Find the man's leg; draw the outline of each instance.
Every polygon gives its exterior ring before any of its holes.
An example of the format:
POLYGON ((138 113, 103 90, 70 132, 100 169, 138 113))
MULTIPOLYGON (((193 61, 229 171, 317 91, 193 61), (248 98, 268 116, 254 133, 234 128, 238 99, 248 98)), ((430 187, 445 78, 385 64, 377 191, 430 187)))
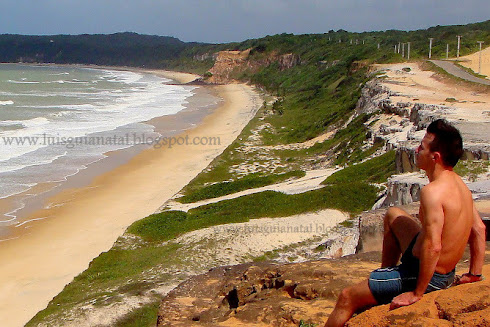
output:
POLYGON ((325 327, 330 327, 343 326, 356 311, 367 306, 375 306, 377 303, 370 290, 368 284, 368 279, 353 286, 344 289, 341 293, 333 312, 330 315, 325 327))
MULTIPOLYGON (((401 255, 408 247, 413 239, 421 229, 420 225, 407 213, 403 210, 398 208, 393 207, 389 208, 384 218, 384 231, 382 261, 382 267, 392 267, 396 266, 401 255)), ((340 295, 336 305, 325 326, 328 327, 343 326, 356 311, 364 307, 376 305, 378 304, 376 300, 373 296, 369 288, 368 279, 358 284, 344 289, 340 295)))
POLYGON ((384 233, 382 253, 382 268, 387 267, 392 267, 397 265, 401 255, 408 247, 413 239, 421 229, 420 225, 407 213, 403 209, 392 207, 387 210, 384 219, 384 233))

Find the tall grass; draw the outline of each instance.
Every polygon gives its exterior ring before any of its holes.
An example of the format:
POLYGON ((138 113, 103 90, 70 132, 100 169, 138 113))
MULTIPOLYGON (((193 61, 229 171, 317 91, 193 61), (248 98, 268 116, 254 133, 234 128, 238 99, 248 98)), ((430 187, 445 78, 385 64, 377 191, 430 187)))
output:
POLYGON ((273 184, 284 181, 291 178, 297 178, 305 176, 305 172, 301 171, 290 171, 290 172, 279 174, 271 174, 263 176, 256 174, 251 174, 234 181, 228 181, 205 186, 180 198, 177 199, 178 202, 185 203, 190 203, 207 199, 215 198, 249 189, 256 188, 273 184))

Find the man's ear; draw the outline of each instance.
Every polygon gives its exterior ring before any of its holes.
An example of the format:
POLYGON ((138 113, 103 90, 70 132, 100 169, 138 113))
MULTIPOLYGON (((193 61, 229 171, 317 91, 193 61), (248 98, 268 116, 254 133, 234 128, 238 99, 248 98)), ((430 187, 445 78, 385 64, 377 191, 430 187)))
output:
POLYGON ((432 157, 434 161, 442 164, 442 157, 440 153, 441 152, 433 152, 432 155, 432 157))

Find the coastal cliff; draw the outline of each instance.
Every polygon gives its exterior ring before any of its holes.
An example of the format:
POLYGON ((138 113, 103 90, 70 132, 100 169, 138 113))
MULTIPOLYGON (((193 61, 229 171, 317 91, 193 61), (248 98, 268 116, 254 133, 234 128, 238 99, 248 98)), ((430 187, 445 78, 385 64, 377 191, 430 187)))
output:
POLYGON ((250 56, 252 49, 248 49, 243 51, 220 51, 213 55, 215 62, 213 66, 209 71, 209 76, 206 80, 207 83, 216 84, 223 84, 236 82, 238 76, 246 70, 250 73, 257 72, 259 68, 268 66, 272 63, 277 63, 279 70, 289 69, 300 63, 300 59, 299 56, 291 53, 283 54, 279 54, 275 52, 250 60, 250 56))
MULTIPOLYGON (((358 114, 368 114, 372 117, 367 123, 369 131, 368 136, 373 144, 377 142, 385 144, 385 150, 396 150, 396 175, 392 176, 387 184, 385 197, 378 202, 376 207, 380 207, 392 205, 404 205, 419 200, 421 188, 429 182, 418 170, 415 160, 415 151, 423 136, 428 125, 433 121, 440 118, 446 118, 453 122, 462 132, 464 140, 464 151, 463 160, 470 161, 482 161, 489 160, 490 152, 486 118, 489 112, 484 108, 475 108, 470 105, 472 101, 464 100, 458 101, 448 97, 444 98, 442 93, 440 99, 424 99, 424 94, 417 76, 424 73, 418 65, 410 64, 401 64, 392 66, 379 66, 375 70, 378 75, 365 84, 356 108, 358 114), (445 101, 435 105, 437 101, 445 101), (470 116, 468 109, 473 111, 470 116)), ((470 183, 476 181, 477 176, 465 181, 470 183)), ((476 91, 472 94, 478 95, 476 91)), ((473 100, 474 103, 480 102, 473 100)))
MULTIPOLYGON (((366 278, 370 271, 379 267, 382 235, 382 217, 388 205, 403 205, 406 211, 416 216, 418 212, 418 202, 421 188, 428 182, 415 166, 415 150, 429 123, 436 119, 449 116, 460 109, 453 105, 425 103, 412 95, 410 100, 398 101, 403 94, 390 89, 385 80, 376 78, 365 84, 353 118, 365 114, 371 117, 365 124, 368 128, 368 142, 384 144, 383 151, 395 150, 397 175, 392 176, 387 183, 384 196, 379 199, 375 207, 380 209, 364 212, 355 219, 359 236, 356 253, 332 258, 295 263, 259 262, 214 268, 207 273, 192 278, 178 286, 162 300, 157 326, 295 326, 307 324, 323 325, 332 311, 339 293, 345 287, 366 278)), ((349 326, 415 326, 421 324, 435 326, 490 326, 488 318, 490 287, 489 281, 467 285, 462 285, 428 295, 415 305, 390 312, 387 306, 379 306, 358 315, 349 322, 349 326), (466 296, 467 292, 474 292, 474 296, 466 296)), ((487 144, 463 131, 465 138, 465 160, 487 160, 490 152, 487 144)), ((458 274, 468 271, 468 252, 458 266, 458 274)), ((486 122, 460 118, 475 128, 486 122)), ((404 69, 396 69, 397 74, 410 76, 409 69, 404 69)), ((490 266, 486 265, 483 274, 490 274, 490 266)), ((481 213, 488 216, 488 208, 481 213)))

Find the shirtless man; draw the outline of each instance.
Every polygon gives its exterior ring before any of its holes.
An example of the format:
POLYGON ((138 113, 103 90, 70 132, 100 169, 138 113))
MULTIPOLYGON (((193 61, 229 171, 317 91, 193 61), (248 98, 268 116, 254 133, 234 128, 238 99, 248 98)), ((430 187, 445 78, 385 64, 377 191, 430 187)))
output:
POLYGON ((481 280, 485 249, 485 227, 474 205, 470 191, 453 169, 463 153, 462 140, 458 130, 443 120, 435 120, 428 128, 426 134, 417 150, 417 165, 426 172, 430 182, 421 190, 419 216, 421 226, 403 210, 393 207, 387 210, 384 220, 384 235, 381 268, 372 272, 369 279, 342 290, 336 305, 325 326, 342 326, 358 310, 362 308, 391 302, 390 309, 410 305, 420 300, 424 293, 449 287, 455 279, 455 266, 461 258, 467 244, 469 243, 471 256, 469 272, 463 275, 458 282, 463 283, 472 282, 481 280), (396 266, 401 256, 401 264, 396 266))

